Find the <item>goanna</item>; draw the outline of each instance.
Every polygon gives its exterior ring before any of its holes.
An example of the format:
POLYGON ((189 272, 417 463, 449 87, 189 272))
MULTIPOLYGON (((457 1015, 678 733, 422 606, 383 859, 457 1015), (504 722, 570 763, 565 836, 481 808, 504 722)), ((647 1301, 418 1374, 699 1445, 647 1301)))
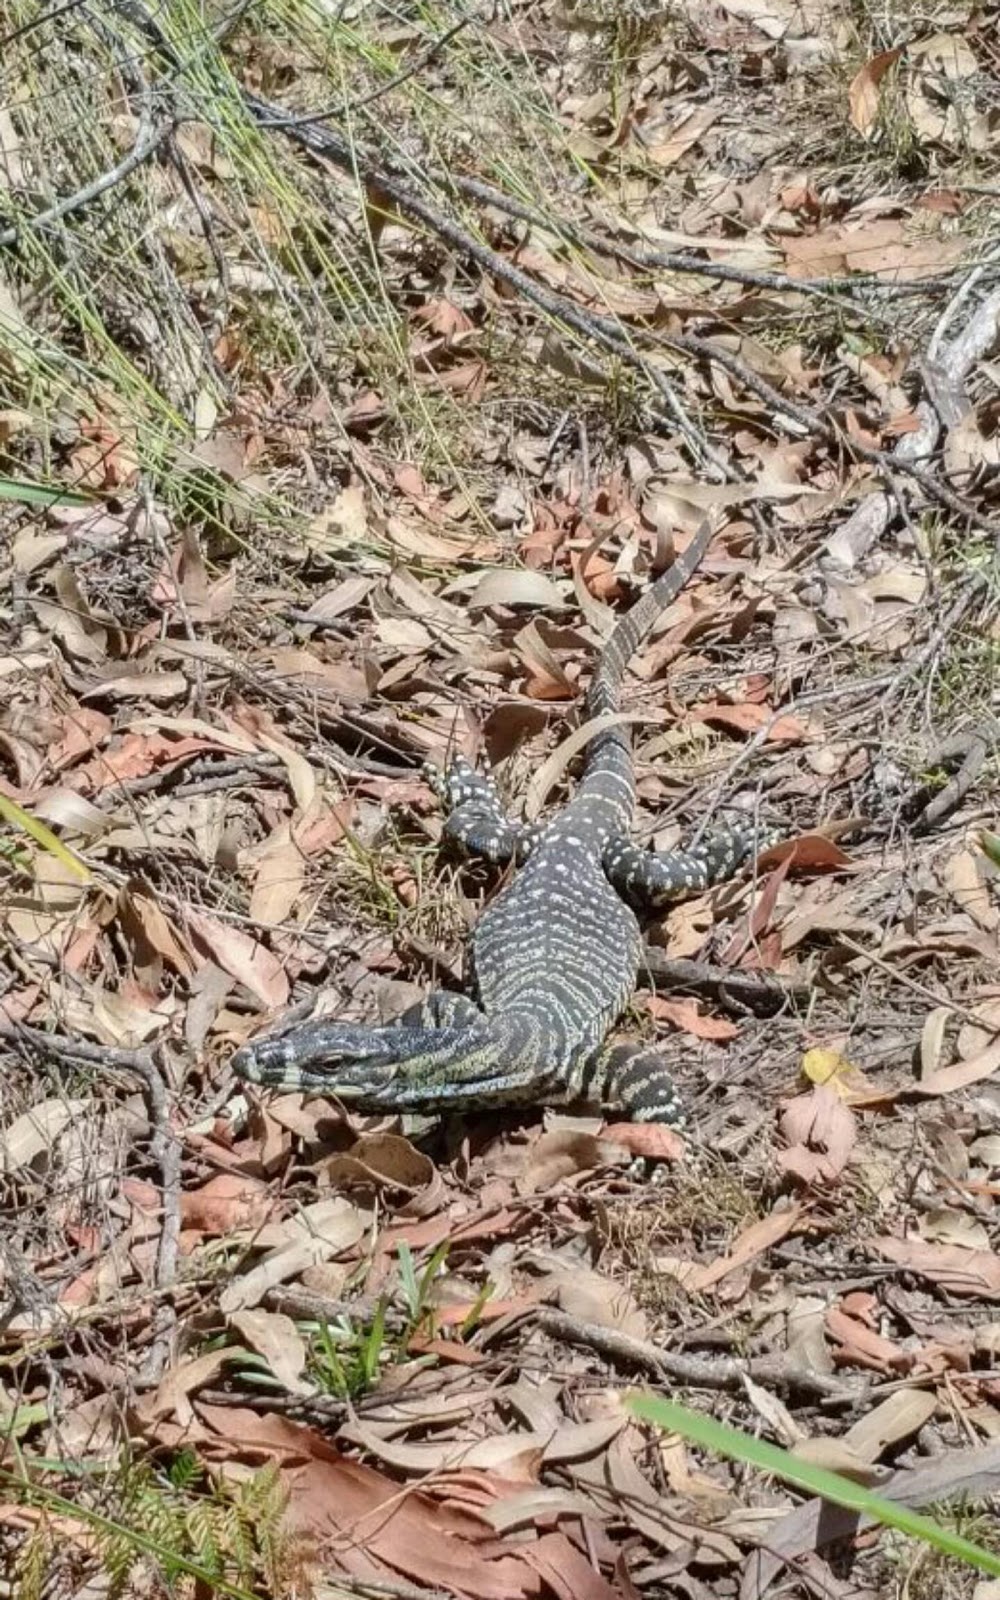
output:
MULTIPOLYGON (((752 823, 716 830, 693 849, 658 855, 628 842, 636 795, 630 739, 623 725, 604 723, 588 745, 583 773, 573 799, 545 825, 523 826, 506 818, 492 783, 459 758, 433 782, 450 811, 443 831, 469 851, 520 867, 511 883, 484 911, 471 938, 471 953, 476 999, 438 990, 391 1026, 367 1027, 323 1017, 250 1042, 233 1059, 241 1077, 273 1087, 327 1093, 364 1111, 444 1111, 527 1104, 554 1105, 587 1099, 643 1121, 679 1122, 682 1114, 670 1076, 655 1046, 607 1043, 607 1035, 634 991, 641 951, 640 925, 632 905, 651 906, 729 877, 762 844, 752 823)), ((599 659, 585 702, 587 720, 616 713, 627 662, 660 614, 678 594, 707 551, 711 531, 704 527, 676 562, 617 623, 599 659)))

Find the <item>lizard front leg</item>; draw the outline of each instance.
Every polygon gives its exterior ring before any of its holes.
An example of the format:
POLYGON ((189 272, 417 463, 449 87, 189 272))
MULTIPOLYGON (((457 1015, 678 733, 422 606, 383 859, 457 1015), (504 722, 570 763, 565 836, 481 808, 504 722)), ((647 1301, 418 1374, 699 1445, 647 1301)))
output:
POLYGON ((443 830, 445 837, 454 841, 468 854, 480 856, 495 864, 503 865, 512 860, 519 865, 530 855, 542 831, 539 826, 518 823, 505 814, 498 791, 491 777, 478 772, 462 756, 453 759, 446 771, 427 765, 425 773, 438 798, 448 811, 443 830))

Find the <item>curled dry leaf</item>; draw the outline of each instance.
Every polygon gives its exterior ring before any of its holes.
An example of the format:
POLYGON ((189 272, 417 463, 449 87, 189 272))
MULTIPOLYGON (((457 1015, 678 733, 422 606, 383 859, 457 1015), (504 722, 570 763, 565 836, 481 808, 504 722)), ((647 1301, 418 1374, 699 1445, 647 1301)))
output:
POLYGON ((864 137, 871 132, 877 120, 880 106, 879 85, 888 70, 899 58, 902 53, 901 47, 881 52, 866 62, 851 81, 848 92, 851 125, 864 137))
POLYGON ((1000 1038, 983 1051, 967 1060, 957 1062, 950 1066, 938 1069, 924 1076, 912 1085, 911 1092, 924 1096, 935 1097, 962 1089, 974 1083, 993 1076, 1000 1067, 1000 1038))
POLYGON ((346 1153, 331 1157, 324 1165, 325 1174, 331 1185, 349 1188, 353 1184, 365 1184, 417 1194, 433 1183, 437 1172, 434 1163, 403 1136, 390 1133, 363 1134, 346 1153))

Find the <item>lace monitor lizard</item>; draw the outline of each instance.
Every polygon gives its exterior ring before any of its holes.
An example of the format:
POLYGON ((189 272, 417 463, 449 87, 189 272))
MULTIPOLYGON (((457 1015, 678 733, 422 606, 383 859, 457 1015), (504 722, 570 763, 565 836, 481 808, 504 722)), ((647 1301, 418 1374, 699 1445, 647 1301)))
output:
MULTIPOLYGON (((233 1066, 242 1078, 283 1089, 328 1093, 364 1111, 442 1111, 510 1105, 598 1101, 637 1120, 679 1122, 683 1119, 674 1088, 656 1046, 606 1043, 606 1036, 633 993, 641 952, 640 924, 632 904, 651 906, 727 878, 772 836, 758 836, 753 822, 717 829, 692 849, 659 855, 628 842, 635 797, 630 737, 622 725, 602 727, 588 745, 583 774, 573 798, 551 821, 524 827, 506 818, 492 782, 460 758, 432 781, 449 812, 444 831, 452 840, 496 863, 514 862, 520 870, 481 915, 470 942, 477 999, 436 991, 390 1026, 366 1027, 324 1016, 251 1041, 235 1054, 233 1066)), ((634 651, 698 566, 711 539, 707 526, 614 627, 597 664, 585 703, 587 720, 617 712, 624 673, 634 651)))

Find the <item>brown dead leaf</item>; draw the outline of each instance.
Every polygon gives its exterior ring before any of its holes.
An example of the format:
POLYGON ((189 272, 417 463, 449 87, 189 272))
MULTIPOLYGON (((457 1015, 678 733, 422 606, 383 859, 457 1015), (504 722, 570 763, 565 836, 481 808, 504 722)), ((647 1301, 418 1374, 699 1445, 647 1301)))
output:
POLYGON ((141 971, 148 969, 157 956, 183 978, 192 978, 196 969, 193 953, 174 924, 160 905, 152 889, 131 882, 122 888, 119 896, 117 921, 122 934, 130 948, 135 969, 141 971))
POLYGON ((691 997, 673 999, 655 994, 645 996, 645 1007, 656 1019, 670 1021, 677 1029, 700 1039, 718 1041, 729 1041, 739 1036, 740 1030, 736 1024, 725 1018, 703 1015, 698 1001, 691 997))
POLYGON ((960 33, 937 32, 909 44, 907 51, 909 81, 906 92, 906 103, 915 128, 923 140, 938 143, 953 150, 982 151, 988 148, 992 135, 989 117, 969 97, 969 90, 981 71, 973 45, 960 33))
POLYGON ((241 983, 270 1010, 277 1011, 288 1005, 289 979, 275 956, 251 936, 234 927, 228 927, 206 913, 188 907, 185 911, 185 920, 193 936, 208 952, 220 967, 241 983))
MULTIPOLYGON (((286 1524, 292 1532, 322 1544, 337 1567, 357 1578, 378 1582, 405 1580, 470 1600, 542 1600, 541 1580, 524 1562, 518 1548, 496 1539, 488 1523, 472 1511, 455 1505, 446 1506, 416 1487, 402 1494, 398 1481, 344 1455, 313 1430, 281 1418, 225 1407, 199 1406, 200 1416, 217 1430, 227 1456, 282 1461, 281 1480, 289 1495, 286 1524)), ((592 1600, 617 1600, 603 1592, 592 1600)))
POLYGON ((863 137, 867 137, 877 121, 880 103, 878 86, 888 70, 899 58, 902 53, 901 46, 880 53, 867 61, 852 79, 848 92, 851 124, 863 137))
POLYGON ((919 1432, 934 1415, 938 1406, 936 1393, 916 1389, 904 1389, 892 1394, 853 1424, 843 1436, 843 1442, 863 1461, 874 1462, 879 1460, 887 1448, 919 1432))
POLYGON ((15 1119, 7 1128, 0 1130, 0 1172, 9 1176, 30 1166, 41 1156, 49 1152, 61 1133, 78 1117, 88 1110, 88 1101, 57 1098, 50 1098, 41 1101, 15 1119))
POLYGON ((528 569, 497 569, 483 574, 467 603, 471 609, 485 609, 495 607, 515 607, 522 606, 562 612, 567 606, 566 586, 555 581, 542 572, 528 569))
POLYGON ((812 871, 836 871, 853 865, 852 859, 831 839, 820 833, 807 833, 771 846, 761 853, 757 860, 758 869, 767 870, 778 865, 787 859, 791 867, 812 871))
POLYGON ((648 1330, 646 1318, 626 1286, 616 1282, 597 1271, 578 1265, 570 1269, 558 1270, 547 1275, 542 1286, 555 1290, 557 1304, 561 1310, 586 1322, 621 1331, 639 1339, 646 1339, 648 1330))
POLYGON ((773 711, 766 705, 748 701, 739 704, 705 703, 694 706, 689 713, 690 719, 728 728, 741 733, 755 733, 768 726, 767 743, 799 743, 807 738, 807 728, 797 717, 787 714, 775 717, 773 711))
POLYGON ((289 824, 284 823, 275 828, 263 847, 256 852, 257 870, 249 905, 249 916, 254 922, 266 926, 279 927, 287 921, 300 899, 305 881, 305 862, 302 850, 291 840, 289 824))
POLYGON ((948 859, 944 874, 946 886, 958 905, 986 931, 996 931, 1000 924, 1000 914, 987 881, 987 864, 982 855, 964 847, 948 859))
POLYGON ((896 277, 927 276, 954 264, 963 255, 964 245, 958 236, 909 233, 902 217, 850 219, 827 226, 809 234, 786 236, 782 241, 789 273, 794 277, 841 275, 848 271, 872 273, 890 282, 896 277))
POLYGON ((1000 1067, 1000 1038, 988 1047, 968 1060, 957 1062, 950 1066, 938 1069, 924 1076, 912 1085, 912 1092, 925 1096, 934 1097, 959 1090, 994 1075, 1000 1067))
POLYGON ((929 1244, 918 1239, 881 1236, 871 1240, 871 1247, 885 1258, 929 1281, 949 1293, 960 1296, 976 1296, 986 1300, 1000 1299, 1000 1256, 993 1252, 960 1247, 929 1244))
POLYGON ((840 1096, 829 1086, 816 1086, 810 1091, 787 1104, 780 1121, 780 1131, 790 1147, 777 1154, 779 1169, 808 1185, 833 1182, 844 1171, 856 1140, 855 1118, 840 1096))
POLYGON ((902 1347, 881 1335, 857 1317, 851 1315, 841 1307, 833 1306, 828 1308, 824 1319, 827 1333, 837 1346, 835 1354, 839 1364, 866 1367, 884 1373, 905 1369, 909 1359, 902 1347))
POLYGON ((516 1182, 517 1191, 522 1194, 534 1193, 548 1189, 563 1180, 606 1164, 609 1153, 598 1138, 591 1133, 567 1128, 557 1128, 542 1134, 530 1149, 523 1169, 516 1182))
POLYGON ((138 1400, 136 1409, 140 1421, 147 1426, 153 1426, 160 1421, 176 1417, 183 1427, 188 1425, 195 1419, 190 1396, 217 1377, 227 1366, 245 1361, 247 1352, 239 1347, 223 1347, 182 1361, 168 1370, 155 1392, 138 1400))
POLYGON ((783 1209, 776 1209, 760 1220, 749 1225, 738 1237, 729 1251, 706 1265, 667 1257, 657 1257, 657 1267, 666 1271, 691 1293, 696 1294, 716 1286, 732 1273, 740 1272, 774 1245, 795 1232, 804 1214, 804 1208, 796 1204, 783 1209))
POLYGON ((269 1223, 266 1237, 273 1246, 260 1264, 231 1280, 220 1296, 220 1307, 228 1316, 240 1310, 257 1306, 268 1290, 292 1278, 305 1269, 353 1249, 364 1236, 371 1222, 371 1215, 339 1196, 312 1203, 277 1228, 269 1223))
POLYGON ((796 1459, 839 1474, 868 1488, 877 1487, 887 1477, 887 1470, 865 1461, 842 1439, 825 1436, 797 1440, 791 1447, 790 1454, 796 1459))
POLYGON ((436 1167, 429 1157, 416 1149, 409 1139, 393 1133, 371 1133, 362 1135, 346 1153, 332 1156, 324 1164, 323 1170, 330 1185, 348 1188, 359 1183, 403 1191, 414 1196, 432 1185, 436 1176, 436 1167))
POLYGON ((257 1309, 236 1310, 229 1318, 231 1324, 249 1347, 264 1359, 274 1376, 288 1393, 303 1395, 314 1392, 314 1385, 303 1377, 308 1358, 308 1349, 292 1318, 282 1313, 257 1309))

